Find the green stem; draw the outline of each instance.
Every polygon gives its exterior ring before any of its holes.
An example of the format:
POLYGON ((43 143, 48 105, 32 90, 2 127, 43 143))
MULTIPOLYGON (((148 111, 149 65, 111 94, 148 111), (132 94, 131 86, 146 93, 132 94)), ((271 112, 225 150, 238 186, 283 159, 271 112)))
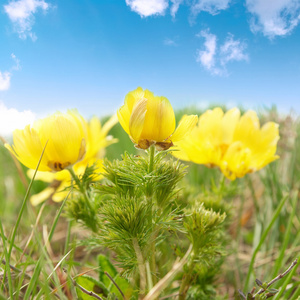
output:
POLYGON ((274 223, 278 217, 280 213, 282 208, 286 201, 288 197, 289 196, 287 196, 283 198, 280 203, 276 210, 270 223, 263 234, 259 242, 259 243, 255 249, 252 256, 249 267, 245 284, 244 289, 246 292, 248 289, 249 282, 253 271, 255 259, 257 254, 264 242, 266 238, 274 223))
POLYGON ((293 276, 300 264, 300 257, 298 257, 298 259, 297 263, 293 269, 288 275, 280 288, 280 290, 276 295, 274 299, 275 300, 283 299, 281 297, 282 295, 285 291, 288 284, 290 283, 293 276))
MULTIPOLYGON (((31 189, 33 183, 40 164, 47 145, 47 141, 40 156, 40 157, 36 168, 33 176, 31 180, 29 185, 22 203, 21 208, 19 212, 17 220, 12 233, 12 237, 10 241, 9 249, 7 255, 7 259, 6 261, 7 265, 9 267, 12 250, 14 243, 17 231, 24 211, 28 200, 31 189)), ((7 267, 6 266, 6 270, 7 270, 9 275, 7 276, 10 276, 10 269, 7 267)), ((9 292, 12 293, 12 291, 9 292)), ((13 299, 12 296, 11 299, 13 299)))
POLYGON ((7 273, 9 289, 10 298, 13 299, 13 289, 11 275, 9 261, 9 257, 7 251, 6 244, 6 240, 2 224, 1 219, 0 220, 0 225, 2 241, 3 245, 3 249, 6 262, 5 263, 5 267, 4 271, 3 280, 1 286, 1 291, 2 289, 2 285, 4 284, 6 276, 6 272, 7 273))
POLYGON ((67 234, 66 237, 64 252, 64 254, 66 254, 68 250, 70 241, 71 233, 72 224, 72 220, 68 220, 67 234))
POLYGON ((219 185, 219 191, 223 194, 224 187, 225 183, 225 178, 226 180, 225 174, 224 176, 223 172, 220 178, 219 185))
MULTIPOLYGON (((150 263, 152 274, 152 281, 154 285, 156 282, 156 267, 155 252, 156 234, 154 233, 153 218, 153 212, 151 208, 150 222, 151 221, 152 232, 154 235, 153 239, 150 245, 151 252, 150 259, 150 263)), ((151 174, 154 168, 155 146, 153 144, 150 148, 149 153, 149 158, 148 173, 151 174)), ((152 187, 149 187, 151 190, 149 193, 148 201, 151 202, 152 208, 153 206, 152 195, 152 187)))
POLYGON ((147 280, 146 273, 146 267, 140 247, 136 238, 133 238, 132 243, 133 241, 133 246, 135 251, 138 263, 139 272, 140 280, 139 292, 140 294, 139 299, 142 299, 146 293, 146 284, 147 280))
POLYGON ((275 277, 276 275, 279 271, 285 256, 285 251, 289 243, 290 237, 292 230, 293 223, 294 217, 296 213, 297 208, 298 196, 298 191, 296 191, 292 199, 292 211, 289 218, 288 224, 286 229, 286 233, 284 237, 284 240, 280 248, 280 253, 276 261, 272 277, 275 277))
POLYGON ((69 173, 70 171, 71 176, 75 182, 84 198, 87 204, 91 210, 92 212, 93 210, 93 209, 91 205, 90 201, 88 197, 85 189, 78 177, 75 173, 72 167, 70 168, 68 168, 69 173))
POLYGON ((150 145, 149 156, 149 162, 148 173, 151 173, 153 171, 154 165, 155 148, 155 147, 153 144, 151 147, 150 145))
POLYGON ((26 204, 29 197, 30 191, 35 178, 37 172, 41 161, 46 147, 47 145, 47 143, 46 143, 42 152, 36 168, 34 174, 26 192, 25 196, 23 200, 22 204, 17 220, 13 231, 9 249, 8 256, 10 258, 14 242, 16 235, 17 230, 22 216, 25 209, 26 204))
POLYGON ((179 296, 178 300, 185 300, 186 298, 186 296, 190 286, 193 279, 193 275, 192 275, 194 268, 195 265, 194 260, 194 253, 192 253, 190 262, 187 267, 187 272, 184 273, 182 282, 181 283, 179 291, 179 296))

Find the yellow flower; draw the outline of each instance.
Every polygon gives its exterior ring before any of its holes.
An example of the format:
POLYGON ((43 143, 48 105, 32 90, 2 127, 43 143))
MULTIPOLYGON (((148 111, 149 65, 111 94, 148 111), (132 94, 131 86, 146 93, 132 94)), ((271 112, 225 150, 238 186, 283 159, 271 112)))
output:
MULTIPOLYGON (((73 169, 76 175, 80 176, 84 174, 86 167, 89 165, 95 164, 95 175, 94 180, 100 180, 101 178, 100 172, 102 172, 103 168, 102 164, 105 153, 105 148, 111 144, 117 142, 117 139, 113 139, 111 136, 107 136, 109 131, 117 122, 117 118, 115 114, 102 127, 99 118, 94 117, 88 122, 84 121, 85 128, 87 133, 86 152, 84 158, 73 166, 73 169)), ((49 183, 49 186, 39 193, 32 196, 30 200, 33 205, 37 205, 50 197, 55 202, 63 201, 69 192, 68 188, 71 184, 72 177, 67 170, 63 170, 55 173, 45 172, 37 172, 36 176, 36 180, 44 181, 49 183)), ((33 170, 28 170, 28 176, 32 177, 34 172, 33 170)))
POLYGON ((34 169, 36 168, 43 149, 47 143, 46 148, 39 167, 39 171, 60 171, 71 166, 82 159, 84 157, 86 150, 86 127, 83 119, 79 114, 74 111, 70 111, 65 114, 59 112, 40 120, 36 121, 33 126, 27 125, 24 130, 15 130, 13 133, 13 145, 11 146, 7 144, 5 145, 8 150, 17 157, 19 161, 29 168, 34 169))
POLYGON ((243 177, 245 174, 254 172, 262 168, 271 162, 279 158, 276 154, 277 142, 279 139, 278 124, 270 121, 260 128, 259 120, 255 112, 250 110, 241 117, 239 109, 234 108, 224 113, 220 107, 207 111, 199 117, 198 127, 197 125, 188 137, 178 143, 178 151, 174 151, 172 154, 180 159, 194 162, 200 164, 204 164, 210 167, 218 166, 226 177, 233 180, 237 177, 243 177))
POLYGON ((153 93, 148 90, 143 90, 140 86, 137 89, 128 93, 125 98, 125 104, 117 111, 118 118, 121 125, 137 148, 146 149, 154 144, 158 150, 165 150, 173 146, 173 143, 182 139, 195 125, 198 119, 196 115, 188 116, 184 116, 181 120, 176 130, 175 129, 175 117, 173 109, 167 98, 160 96, 154 96, 153 93))

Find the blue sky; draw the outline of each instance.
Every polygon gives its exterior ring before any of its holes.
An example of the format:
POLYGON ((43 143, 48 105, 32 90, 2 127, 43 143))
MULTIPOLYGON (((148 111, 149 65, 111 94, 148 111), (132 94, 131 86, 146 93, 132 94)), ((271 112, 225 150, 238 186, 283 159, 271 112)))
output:
POLYGON ((210 103, 224 103, 230 106, 239 104, 256 108, 276 104, 280 111, 287 112, 291 107, 300 113, 300 0, 128 0, 13 0, 1 1, 0 12, 0 127, 7 127, 8 121, 14 126, 59 110, 64 111, 69 108, 76 108, 86 117, 113 113, 122 103, 126 93, 140 86, 167 97, 175 109, 191 105, 205 106, 210 103))

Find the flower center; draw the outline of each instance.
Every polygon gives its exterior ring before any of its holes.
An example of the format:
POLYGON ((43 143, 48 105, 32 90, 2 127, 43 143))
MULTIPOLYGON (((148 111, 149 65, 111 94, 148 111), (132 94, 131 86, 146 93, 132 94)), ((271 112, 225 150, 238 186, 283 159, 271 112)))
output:
POLYGON ((50 161, 49 160, 48 165, 53 171, 61 171, 71 165, 71 163, 69 162, 63 162, 65 163, 57 162, 50 161))

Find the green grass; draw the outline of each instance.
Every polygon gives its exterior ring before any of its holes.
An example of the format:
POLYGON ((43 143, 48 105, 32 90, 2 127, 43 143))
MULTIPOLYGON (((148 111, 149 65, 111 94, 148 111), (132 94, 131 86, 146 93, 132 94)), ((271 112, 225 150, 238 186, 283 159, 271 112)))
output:
MULTIPOLYGON (((227 253, 222 267, 219 271, 218 278, 214 284, 218 299, 238 299, 237 290, 241 289, 245 293, 251 290, 257 278, 263 282, 268 282, 288 268, 292 261, 299 257, 300 247, 299 187, 300 183, 300 122, 289 117, 281 117, 274 109, 260 113, 262 122, 272 120, 280 124, 280 139, 278 151, 281 158, 260 171, 233 182, 225 181, 225 192, 220 203, 210 203, 211 195, 218 193, 218 185, 222 174, 217 170, 189 163, 188 173, 182 183, 182 187, 188 190, 182 192, 183 203, 195 198, 220 210, 231 208, 226 227, 228 238, 226 249, 227 253)), ((74 278, 83 272, 97 280, 98 254, 107 254, 107 250, 90 248, 83 245, 82 241, 89 237, 89 231, 75 223, 71 228, 63 208, 64 203, 56 203, 49 201, 44 205, 32 207, 25 196, 30 180, 26 177, 27 183, 23 183, 15 164, 8 152, 0 142, 0 259, 10 263, 13 268, 1 263, 0 268, 0 299, 68 299, 76 299, 78 291, 70 277, 74 278), (59 267, 54 269, 59 262, 59 267)), ((273 299, 298 299, 300 295, 298 263, 291 273, 272 285, 280 291, 273 299)), ((125 150, 131 153, 138 153, 118 123, 109 133, 119 139, 119 143, 109 146, 106 152, 108 159, 120 159, 125 150)), ((32 186, 31 193, 38 192, 46 186, 37 180, 32 186)), ((178 112, 177 118, 188 111, 178 112)), ((82 293, 86 299, 94 299, 82 293)), ((25 174, 26 169, 22 165, 21 169, 25 174)))

